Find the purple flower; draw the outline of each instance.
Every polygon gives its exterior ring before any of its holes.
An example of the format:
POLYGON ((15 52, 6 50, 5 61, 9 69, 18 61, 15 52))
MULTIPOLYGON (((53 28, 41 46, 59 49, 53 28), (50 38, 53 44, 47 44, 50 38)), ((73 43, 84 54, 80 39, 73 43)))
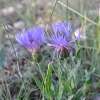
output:
POLYGON ((18 33, 15 37, 16 39, 19 43, 30 51, 33 52, 37 52, 39 50, 41 43, 41 42, 45 41, 43 37, 43 29, 40 27, 34 27, 26 31, 24 28, 21 33, 18 33))
POLYGON ((72 31, 71 27, 71 23, 66 21, 62 22, 64 23, 61 22, 57 23, 53 23, 52 26, 53 33, 50 35, 50 33, 49 35, 47 31, 47 36, 49 40, 47 43, 47 45, 52 47, 56 49, 55 50, 54 53, 57 54, 60 52, 62 52, 63 48, 65 50, 66 48, 66 51, 70 51, 73 47, 74 48, 73 42, 76 40, 81 39, 79 38, 83 38, 82 37, 80 30, 81 29, 77 29, 75 32, 75 36, 73 40, 70 40, 71 34, 71 29, 72 31))

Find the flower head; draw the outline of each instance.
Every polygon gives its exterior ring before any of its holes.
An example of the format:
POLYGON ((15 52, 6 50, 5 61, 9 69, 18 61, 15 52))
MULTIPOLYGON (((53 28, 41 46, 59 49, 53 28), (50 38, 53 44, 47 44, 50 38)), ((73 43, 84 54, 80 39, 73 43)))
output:
POLYGON ((72 40, 70 40, 71 34, 71 29, 72 31, 71 27, 71 23, 66 21, 62 22, 64 23, 61 22, 57 23, 53 23, 52 26, 53 34, 51 35, 47 33, 47 37, 49 38, 49 42, 47 42, 47 45, 55 48, 55 49, 54 53, 57 54, 60 52, 60 53, 64 51, 63 50, 65 51, 65 49, 68 53, 73 47, 74 49, 73 43, 74 41, 79 39, 83 37, 82 36, 80 30, 81 29, 77 29, 75 32, 75 38, 72 40))
POLYGON ((24 28, 22 31, 22 33, 17 34, 15 37, 16 39, 19 43, 30 51, 33 52, 37 52, 39 50, 41 42, 44 41, 43 34, 43 29, 40 27, 35 27, 34 29, 34 27, 26 31, 24 28))

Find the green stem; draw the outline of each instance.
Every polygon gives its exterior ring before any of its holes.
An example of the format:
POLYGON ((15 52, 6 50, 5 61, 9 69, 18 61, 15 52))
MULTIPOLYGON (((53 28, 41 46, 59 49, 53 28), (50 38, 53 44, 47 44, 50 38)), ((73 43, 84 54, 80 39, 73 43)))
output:
POLYGON ((59 86, 58 92, 57 94, 57 98, 55 99, 60 100, 61 100, 62 95, 63 91, 63 88, 61 79, 62 75, 62 71, 63 67, 61 66, 63 66, 61 62, 60 61, 59 57, 60 55, 58 53, 57 57, 59 64, 59 70, 58 68, 59 72, 58 70, 59 74, 59 84, 58 82, 59 86))
MULTIPOLYGON (((68 21, 68 7, 66 10, 66 18, 68 21)), ((67 1, 67 7, 68 5, 68 0, 67 1)))
POLYGON ((10 41, 12 47, 15 55, 16 57, 17 64, 18 70, 18 72, 21 78, 22 84, 24 84, 24 82, 22 74, 20 70, 20 67, 18 59, 18 55, 15 50, 13 44, 9 35, 7 31, 5 26, 7 25, 5 24, 3 19, 1 18, 0 17, 0 21, 4 28, 5 32, 7 35, 10 41))
POLYGON ((48 24, 50 24, 51 19, 54 11, 57 4, 58 0, 56 0, 54 7, 50 16, 50 18, 48 24))
POLYGON ((58 3, 64 6, 65 7, 66 7, 73 12, 82 17, 85 19, 86 19, 92 23, 98 26, 99 28, 100 26, 100 25, 90 19, 83 15, 79 13, 73 9, 68 6, 67 6, 61 2, 59 0, 58 3))
POLYGON ((39 70, 43 80, 44 83, 45 79, 44 73, 39 64, 40 63, 37 63, 38 67, 39 70))
MULTIPOLYGON (((38 67, 38 71, 39 70, 43 80, 43 84, 42 82, 43 85, 45 81, 45 78, 44 73, 39 64, 40 63, 37 63, 38 67)), ((42 99, 44 100, 44 93, 42 93, 42 97, 43 95, 42 99)), ((43 87, 43 91, 46 91, 44 89, 43 87)))

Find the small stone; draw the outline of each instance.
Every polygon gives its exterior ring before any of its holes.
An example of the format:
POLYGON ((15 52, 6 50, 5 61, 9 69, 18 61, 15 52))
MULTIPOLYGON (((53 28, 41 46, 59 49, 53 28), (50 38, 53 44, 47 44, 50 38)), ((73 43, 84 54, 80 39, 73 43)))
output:
POLYGON ((24 26, 24 22, 23 21, 19 21, 17 22, 16 22, 13 24, 14 28, 19 29, 21 30, 24 26))
POLYGON ((16 22, 19 18, 19 17, 14 8, 15 7, 9 7, 2 9, 1 13, 3 17, 3 19, 4 17, 7 22, 12 24, 12 22, 16 22))
POLYGON ((4 8, 1 12, 3 13, 1 14, 7 15, 11 14, 15 12, 15 9, 12 7, 7 7, 9 8, 4 8))

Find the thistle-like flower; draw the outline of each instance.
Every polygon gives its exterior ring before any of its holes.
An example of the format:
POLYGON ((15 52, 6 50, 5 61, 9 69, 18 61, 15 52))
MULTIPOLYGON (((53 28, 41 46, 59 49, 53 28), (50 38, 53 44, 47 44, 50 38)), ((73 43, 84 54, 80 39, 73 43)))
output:
POLYGON ((37 61, 38 59, 40 62, 41 58, 41 56, 40 58, 36 56, 40 56, 39 49, 40 49, 41 42, 45 41, 44 40, 43 35, 43 29, 40 27, 34 27, 26 31, 24 28, 22 31, 22 33, 18 33, 15 37, 18 42, 28 50, 32 53, 32 57, 35 58, 33 59, 37 61))
POLYGON ((47 43, 47 45, 52 47, 55 48, 54 53, 55 54, 61 53, 60 54, 62 55, 60 56, 66 58, 66 56, 68 56, 70 50, 75 47, 73 44, 74 41, 79 39, 83 37, 81 34, 80 29, 78 29, 74 32, 75 34, 75 36, 73 40, 70 40, 71 34, 71 23, 66 21, 62 22, 64 23, 61 22, 57 23, 53 23, 52 26, 53 34, 50 35, 50 33, 49 35, 47 31, 47 36, 49 40, 47 43))

